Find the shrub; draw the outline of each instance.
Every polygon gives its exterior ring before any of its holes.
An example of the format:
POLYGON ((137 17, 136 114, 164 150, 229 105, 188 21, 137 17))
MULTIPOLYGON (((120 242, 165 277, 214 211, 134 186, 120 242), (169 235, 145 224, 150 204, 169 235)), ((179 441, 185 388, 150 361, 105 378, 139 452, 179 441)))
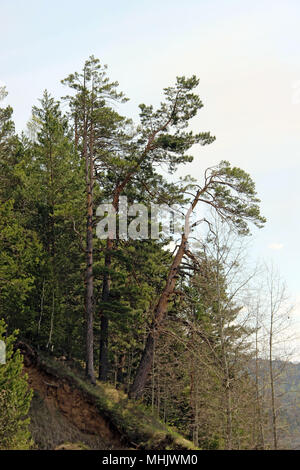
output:
POLYGON ((4 341, 6 348, 6 364, 0 364, 0 450, 25 450, 31 448, 32 442, 28 429, 29 423, 29 418, 26 418, 29 410, 33 391, 28 388, 27 377, 23 372, 23 359, 19 351, 14 351, 14 344, 16 339, 17 331, 7 337, 6 332, 6 326, 3 320, 0 319, 0 341, 4 341))

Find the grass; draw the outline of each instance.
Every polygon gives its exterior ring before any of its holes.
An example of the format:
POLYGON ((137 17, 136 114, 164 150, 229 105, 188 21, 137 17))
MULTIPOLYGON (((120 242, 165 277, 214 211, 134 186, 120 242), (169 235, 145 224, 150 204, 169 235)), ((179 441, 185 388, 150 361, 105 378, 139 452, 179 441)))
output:
POLYGON ((197 448, 190 441, 186 439, 173 429, 159 421, 143 403, 129 400, 126 394, 110 385, 99 382, 95 386, 86 381, 82 370, 74 370, 48 356, 41 356, 39 363, 40 367, 47 372, 62 379, 66 379, 70 382, 85 395, 92 399, 98 409, 100 414, 107 419, 113 428, 119 432, 132 448, 150 450, 161 450, 165 449, 172 450, 196 450, 197 448))

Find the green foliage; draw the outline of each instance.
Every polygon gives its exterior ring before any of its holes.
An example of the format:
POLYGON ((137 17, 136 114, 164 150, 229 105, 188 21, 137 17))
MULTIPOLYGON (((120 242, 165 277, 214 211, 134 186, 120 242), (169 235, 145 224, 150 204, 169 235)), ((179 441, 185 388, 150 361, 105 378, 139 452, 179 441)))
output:
POLYGON ((13 199, 0 204, 0 307, 2 314, 6 321, 13 324, 13 327, 21 327, 24 333, 27 328, 31 331, 32 326, 31 321, 31 314, 26 305, 28 299, 34 289, 34 284, 36 280, 36 272, 39 268, 41 260, 41 247, 39 243, 35 232, 22 226, 19 214, 14 211, 13 204, 13 199))
POLYGON ((32 391, 28 389, 28 385, 26 380, 27 376, 22 374, 23 361, 19 351, 14 352, 14 345, 16 338, 16 331, 13 335, 6 336, 6 327, 4 321, 0 319, 0 341, 4 341, 6 346, 6 364, 0 364, 0 450, 25 450, 30 448, 32 444, 30 434, 28 430, 29 422, 27 416, 29 409, 32 396, 32 391))
POLYGON ((254 223, 257 227, 261 228, 267 220, 260 214, 259 203, 255 189, 255 184, 249 175, 242 169, 235 167, 231 167, 230 163, 226 161, 222 161, 217 167, 212 169, 209 174, 207 174, 205 183, 210 191, 204 192, 203 200, 213 206, 218 214, 225 220, 233 225, 242 236, 250 233, 248 222, 254 223))
MULTIPOLYGON (((250 234, 250 223, 262 228, 266 219, 261 215, 254 182, 247 173, 225 161, 206 171, 202 185, 187 176, 176 185, 163 175, 165 168, 170 174, 194 159, 191 153, 193 145, 209 145, 216 139, 208 132, 193 132, 188 127, 204 105, 196 91, 199 81, 197 77, 177 77, 174 85, 164 89, 163 102, 156 108, 141 103, 138 125, 117 112, 114 105, 126 101, 124 94, 118 91, 118 83, 109 79, 106 66, 92 56, 85 62, 81 72, 71 74, 61 82, 70 89, 70 95, 64 97, 69 107, 64 115, 60 103, 45 91, 37 106, 32 107, 32 116, 27 128, 27 135, 15 136, 11 106, 0 109, 0 310, 11 332, 17 327, 22 337, 42 350, 82 361, 85 357, 84 337, 87 313, 84 300, 87 282, 86 271, 88 264, 92 263, 93 294, 91 299, 94 334, 99 337, 101 320, 105 317, 109 320, 108 339, 109 380, 119 387, 128 390, 140 360, 146 337, 152 324, 154 308, 164 287, 173 258, 168 246, 170 239, 163 234, 159 240, 115 240, 110 250, 105 242, 96 238, 95 227, 98 220, 96 209, 101 202, 113 201, 118 214, 120 196, 127 196, 128 203, 180 204, 184 211, 196 191, 199 195, 199 205, 208 205, 240 235, 250 234), (103 296, 105 281, 109 285, 107 297, 103 296), (87 225, 91 229, 88 248, 87 225), (88 258, 92 247, 93 259, 88 258)), ((243 361, 247 354, 246 339, 248 331, 237 321, 241 306, 230 301, 224 266, 204 255, 211 242, 208 238, 202 251, 195 254, 199 264, 183 262, 179 269, 174 292, 168 297, 168 314, 156 341, 156 361, 145 391, 145 400, 168 424, 173 425, 206 448, 221 448, 225 446, 224 429, 226 421, 223 411, 224 407, 224 374, 218 365, 224 358, 224 347, 230 360, 236 353, 238 366, 232 369, 233 376, 241 375, 240 387, 243 392, 248 385, 250 402, 252 389, 244 372, 243 361), (199 381, 202 376, 208 382, 196 391, 191 380, 191 365, 204 355, 208 359, 209 371, 202 367, 193 377, 199 381), (196 435, 190 424, 197 422, 195 402, 210 404, 201 407, 203 429, 196 435), (245 344, 245 348, 237 349, 238 342, 245 344)), ((144 416, 143 406, 137 408, 123 396, 111 404, 109 393, 99 389, 97 394, 101 411, 108 412, 116 424, 147 448, 161 446, 174 448, 176 439, 170 430, 157 424, 151 415, 144 416)), ((235 435, 247 447, 248 412, 241 406, 233 418, 235 435), (247 426, 242 424, 242 417, 247 415, 247 426)), ((17 353, 10 358, 20 369, 21 359, 17 353)), ((23 390, 24 414, 29 403, 23 390)), ((8 392, 3 390, 0 400, 9 400, 8 392)), ((0 99, 6 95, 5 89, 0 89, 0 99)), ((95 358, 99 349, 95 345, 95 358)), ((14 411, 8 407, 7 414, 14 411)))

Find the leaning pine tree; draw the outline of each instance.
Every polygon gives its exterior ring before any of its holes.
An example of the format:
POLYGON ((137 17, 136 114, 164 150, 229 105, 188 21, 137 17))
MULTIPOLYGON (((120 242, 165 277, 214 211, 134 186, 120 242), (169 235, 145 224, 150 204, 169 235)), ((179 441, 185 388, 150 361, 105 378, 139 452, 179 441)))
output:
MULTIPOLYGON (((105 176, 110 182, 109 188, 111 189, 110 197, 117 215, 119 210, 120 196, 125 195, 133 196, 133 186, 140 192, 138 202, 163 202, 170 205, 181 201, 181 194, 174 185, 168 183, 157 170, 161 165, 165 166, 171 175, 180 165, 194 160, 188 153, 191 147, 195 144, 207 145, 214 141, 214 137, 207 132, 194 133, 186 130, 191 119, 196 116, 203 105, 198 95, 193 92, 200 82, 195 75, 189 78, 183 77, 177 77, 175 85, 164 89, 164 100, 156 111, 152 106, 140 105, 140 124, 135 130, 128 133, 125 139, 126 127, 124 126, 124 133, 118 132, 118 143, 110 153, 96 162, 97 178, 105 176), (140 195, 143 194, 143 201, 140 195)), ((107 381, 109 368, 108 357, 109 319, 109 310, 107 306, 111 302, 110 292, 113 286, 111 277, 113 256, 118 244, 108 236, 106 245, 105 266, 105 271, 103 279, 102 304, 104 306, 101 317, 101 322, 99 370, 99 380, 107 381)))
POLYGON ((166 317, 170 301, 174 293, 179 270, 184 256, 193 258, 193 254, 188 247, 189 232, 194 227, 190 223, 190 217, 195 210, 197 205, 207 204, 240 235, 247 235, 250 231, 248 225, 249 221, 261 229, 267 220, 260 214, 259 204, 254 183, 249 175, 240 168, 230 166, 229 162, 223 160, 218 166, 205 170, 203 186, 195 185, 193 198, 185 217, 185 227, 170 266, 165 285, 153 310, 153 320, 146 341, 142 355, 130 392, 131 398, 139 398, 143 393, 150 372, 153 359, 155 337, 160 337, 162 324, 166 317))

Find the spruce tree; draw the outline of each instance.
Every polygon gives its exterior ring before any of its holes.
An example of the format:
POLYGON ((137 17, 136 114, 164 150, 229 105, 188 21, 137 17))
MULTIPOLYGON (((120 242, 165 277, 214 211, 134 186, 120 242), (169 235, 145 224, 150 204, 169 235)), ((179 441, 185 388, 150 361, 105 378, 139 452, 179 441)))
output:
MULTIPOLYGON (((81 214, 84 208, 81 202, 81 195, 84 189, 82 182, 82 167, 74 148, 67 119, 60 110, 60 104, 45 91, 39 105, 32 108, 32 119, 36 124, 35 140, 25 143, 23 162, 19 165, 19 173, 22 177, 22 197, 27 203, 23 211, 26 217, 26 224, 30 227, 34 228, 43 247, 42 263, 35 283, 37 303, 32 307, 37 311, 36 328, 34 335, 40 346, 45 346, 51 350, 62 352, 62 345, 70 342, 70 322, 77 325, 80 316, 77 308, 71 311, 65 300, 70 298, 70 290, 76 289, 81 281, 80 265, 83 260, 83 252, 78 247, 78 240, 77 229, 80 233, 83 227, 81 214)), ((65 347, 63 353, 67 353, 65 347)))

